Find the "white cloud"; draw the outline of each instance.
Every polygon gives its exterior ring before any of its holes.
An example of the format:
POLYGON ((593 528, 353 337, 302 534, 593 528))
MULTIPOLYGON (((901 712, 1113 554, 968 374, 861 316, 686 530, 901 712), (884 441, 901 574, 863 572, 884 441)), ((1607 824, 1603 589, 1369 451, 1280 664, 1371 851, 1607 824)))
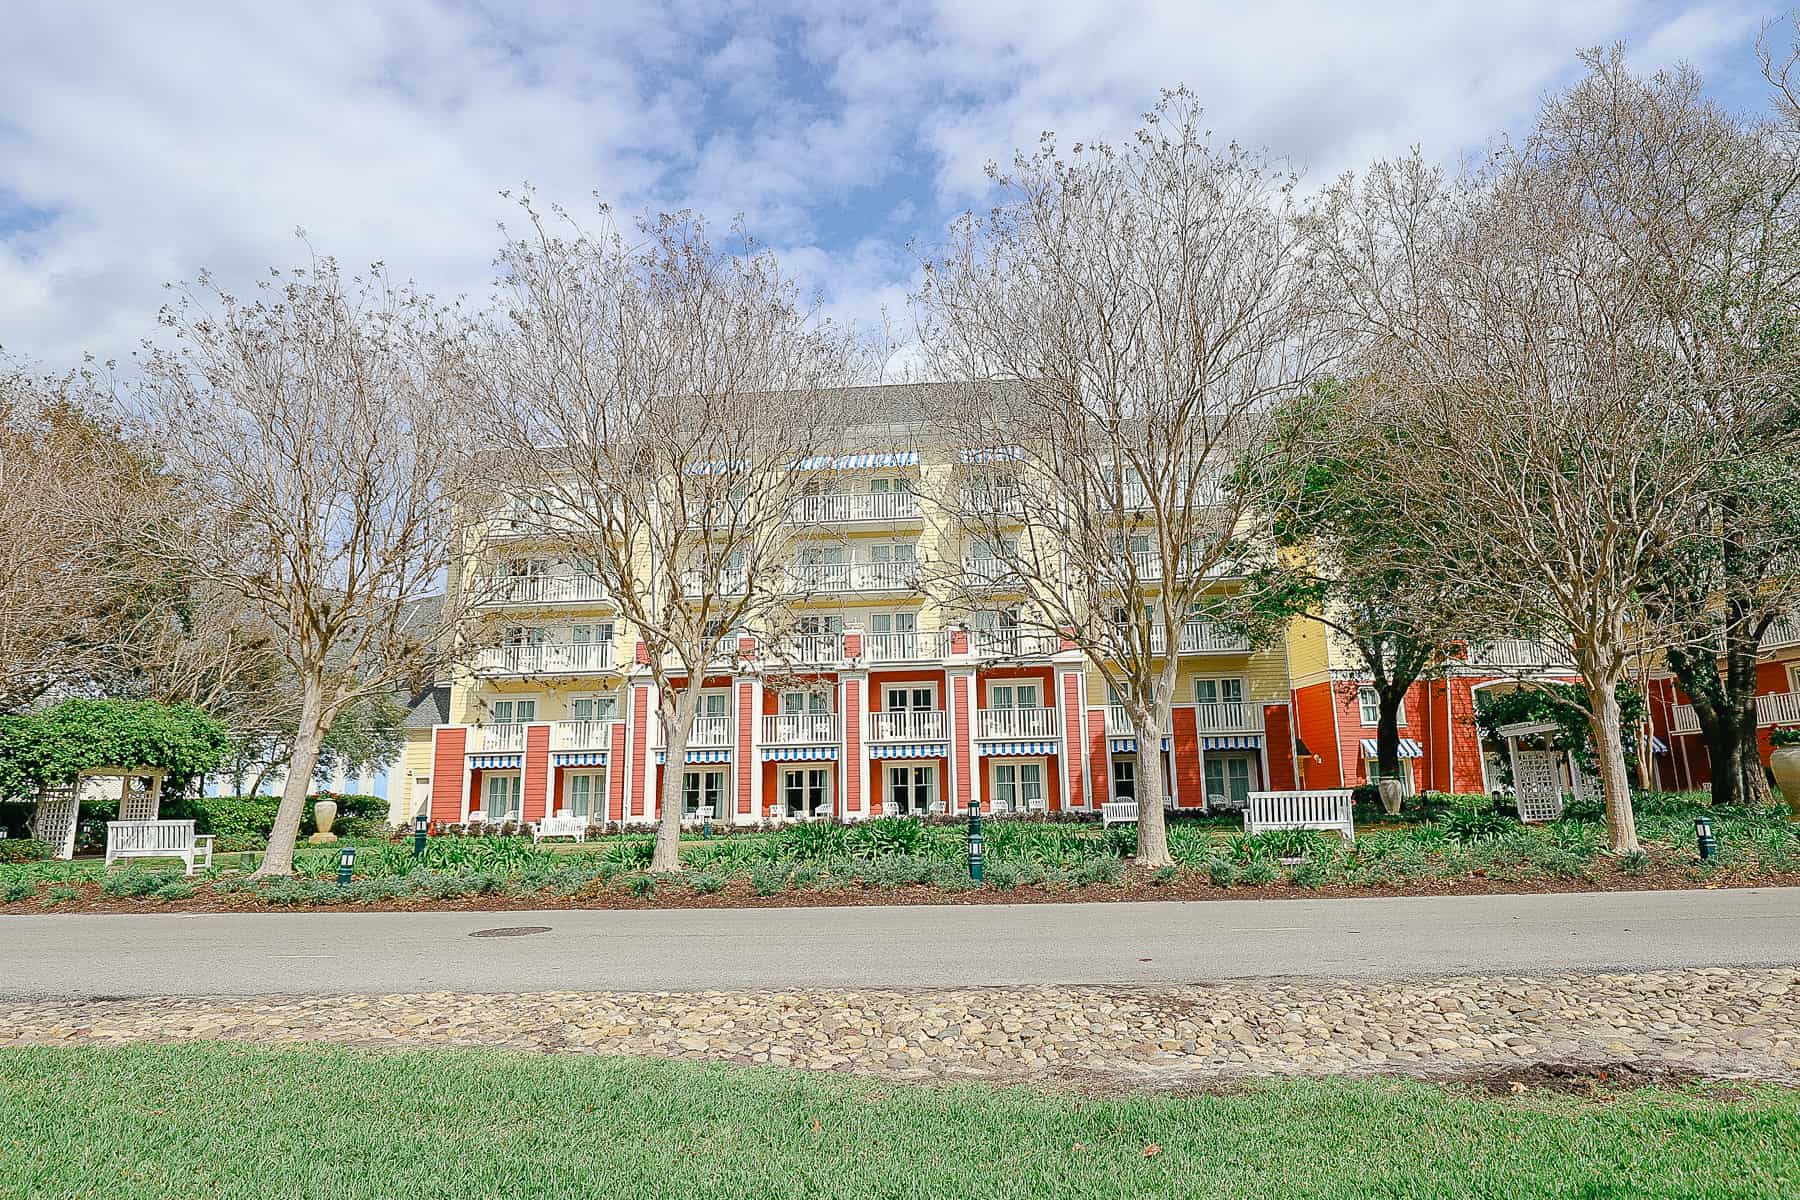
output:
POLYGON ((1641 67, 1685 58, 1738 79, 1754 71, 1746 48, 1763 16, 1756 6, 1724 0, 1683 8, 1642 0, 1411 4, 945 1, 933 9, 888 4, 851 16, 824 0, 511 4, 408 0, 187 8, 86 1, 13 11, 0 44, 0 346, 58 365, 86 350, 121 356, 152 330, 160 283, 208 268, 234 282, 303 256, 290 231, 304 225, 316 246, 354 265, 378 258, 442 291, 484 293, 498 223, 511 213, 497 192, 530 180, 544 197, 584 209, 595 192, 625 209, 697 207, 721 227, 741 212, 759 237, 791 254, 790 269, 828 294, 831 313, 872 321, 902 302, 914 268, 904 246, 983 194, 982 167, 1054 128, 1070 138, 1124 137, 1161 87, 1185 81, 1202 99, 1219 134, 1292 156, 1316 179, 1415 143, 1446 159, 1526 120, 1540 95, 1572 74, 1576 49, 1626 36, 1641 67))

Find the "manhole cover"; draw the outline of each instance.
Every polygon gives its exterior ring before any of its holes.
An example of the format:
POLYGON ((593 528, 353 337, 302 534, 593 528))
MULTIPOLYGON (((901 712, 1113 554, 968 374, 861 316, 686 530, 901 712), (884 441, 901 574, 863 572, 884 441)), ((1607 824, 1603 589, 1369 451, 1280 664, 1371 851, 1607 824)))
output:
POLYGON ((511 937, 524 936, 544 933, 550 931, 550 927, 544 926, 522 926, 520 927, 500 927, 474 931, 468 936, 475 937, 511 937))

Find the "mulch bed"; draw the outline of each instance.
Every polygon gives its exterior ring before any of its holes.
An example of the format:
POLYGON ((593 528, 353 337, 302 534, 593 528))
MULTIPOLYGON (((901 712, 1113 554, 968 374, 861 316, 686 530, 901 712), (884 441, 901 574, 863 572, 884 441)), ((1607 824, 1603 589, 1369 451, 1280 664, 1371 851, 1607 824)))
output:
POLYGON ((245 893, 214 894, 206 890, 187 900, 108 896, 96 883, 74 883, 81 895, 50 907, 37 900, 0 904, 0 915, 59 913, 157 913, 491 911, 594 909, 622 910, 846 907, 850 906, 1046 904, 1121 901, 1223 901, 1479 895, 1519 895, 1664 890, 1715 890, 1725 888, 1800 887, 1800 872, 1723 872, 1704 879, 1681 867, 1664 866, 1634 875, 1600 866, 1591 878, 1498 879, 1479 877, 1416 880, 1380 887, 1331 885, 1308 889, 1285 883, 1221 888, 1191 872, 1160 886, 1135 871, 1120 885, 1099 884, 1062 890, 1027 885, 1008 890, 945 891, 929 885, 825 890, 786 890, 769 896, 757 896, 747 880, 735 879, 717 893, 702 895, 678 885, 665 885, 655 897, 636 897, 619 888, 596 886, 570 897, 543 893, 478 896, 452 900, 413 898, 359 903, 275 905, 245 893))

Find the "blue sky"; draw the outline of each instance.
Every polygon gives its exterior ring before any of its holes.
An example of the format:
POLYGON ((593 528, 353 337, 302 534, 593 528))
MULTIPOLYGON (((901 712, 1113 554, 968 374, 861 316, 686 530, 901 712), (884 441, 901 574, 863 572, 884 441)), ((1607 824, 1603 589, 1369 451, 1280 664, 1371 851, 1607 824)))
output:
POLYGON ((1288 156, 1315 181, 1416 144, 1446 163, 1527 121, 1540 97, 1572 75, 1578 48, 1624 39, 1640 67, 1690 61, 1732 108, 1762 103, 1753 41, 1779 9, 1727 0, 1687 5, 1631 0, 1506 0, 1477 4, 962 0, 948 4, 771 2, 464 2, 137 4, 17 0, 0 37, 0 349, 53 368, 87 353, 124 358, 153 328, 162 285, 207 268, 231 284, 306 258, 293 230, 351 266, 378 260, 444 294, 485 295, 492 254, 511 207, 498 193, 529 181, 543 198, 581 209, 600 196, 626 212, 693 207, 723 227, 739 216, 838 315, 871 323, 903 310, 914 269, 909 242, 930 242, 955 213, 984 201, 983 167, 1052 128, 1068 139, 1125 136, 1162 87, 1185 83, 1202 98, 1218 134, 1288 156))

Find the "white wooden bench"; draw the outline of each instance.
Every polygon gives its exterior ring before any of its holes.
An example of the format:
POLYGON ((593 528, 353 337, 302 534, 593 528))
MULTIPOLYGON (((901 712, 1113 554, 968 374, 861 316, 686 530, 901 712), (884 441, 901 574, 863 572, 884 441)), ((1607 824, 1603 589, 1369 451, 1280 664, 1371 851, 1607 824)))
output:
POLYGON ((197 865, 210 868, 214 835, 197 835, 195 820, 108 821, 105 864, 108 868, 118 859, 173 857, 180 858, 186 863, 186 875, 192 875, 197 865))
POLYGON ((1337 830, 1348 843, 1355 840, 1352 794, 1350 790, 1318 790, 1314 791, 1266 791, 1249 793, 1244 813, 1245 832, 1252 835, 1268 830, 1299 829, 1337 830))
POLYGON ((1136 823, 1139 819, 1137 802, 1133 801, 1112 801, 1103 803, 1102 808, 1103 827, 1116 823, 1136 823))
POLYGON ((584 843, 589 822, 586 816, 572 816, 564 813, 555 816, 545 817, 534 826, 533 833, 534 845, 549 837, 572 837, 579 843, 584 843))

